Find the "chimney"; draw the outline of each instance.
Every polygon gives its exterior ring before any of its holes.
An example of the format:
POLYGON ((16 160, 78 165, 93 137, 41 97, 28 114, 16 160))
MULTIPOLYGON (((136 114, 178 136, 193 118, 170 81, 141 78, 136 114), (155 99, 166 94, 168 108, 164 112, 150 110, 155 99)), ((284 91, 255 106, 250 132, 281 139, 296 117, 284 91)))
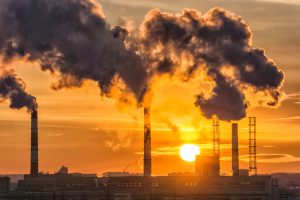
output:
POLYGON ((33 110, 31 114, 31 163, 30 176, 33 177, 37 177, 38 175, 38 138, 38 122, 37 111, 35 110, 33 110))
POLYGON ((150 115, 150 106, 145 106, 144 109, 144 176, 146 177, 150 177, 151 175, 151 132, 150 115))
POLYGON ((239 157, 238 140, 238 124, 236 123, 232 123, 232 168, 233 176, 239 176, 239 157))

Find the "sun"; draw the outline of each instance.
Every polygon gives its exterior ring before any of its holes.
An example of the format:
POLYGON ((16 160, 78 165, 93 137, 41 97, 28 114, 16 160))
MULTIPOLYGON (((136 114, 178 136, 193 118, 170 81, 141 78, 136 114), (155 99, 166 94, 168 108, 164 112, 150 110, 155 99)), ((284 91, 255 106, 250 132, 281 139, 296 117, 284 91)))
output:
POLYGON ((195 156, 200 154, 200 149, 197 145, 191 144, 185 144, 180 147, 180 156, 184 161, 189 162, 194 162, 196 158, 197 157, 195 156))

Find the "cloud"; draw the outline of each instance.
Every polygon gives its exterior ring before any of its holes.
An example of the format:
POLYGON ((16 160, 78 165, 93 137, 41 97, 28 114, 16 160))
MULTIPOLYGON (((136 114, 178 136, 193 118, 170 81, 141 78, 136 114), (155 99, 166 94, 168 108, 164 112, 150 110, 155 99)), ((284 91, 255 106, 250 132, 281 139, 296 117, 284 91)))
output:
POLYGON ((24 107, 25 107, 29 110, 34 110, 38 107, 37 106, 36 98, 29 94, 25 91, 26 85, 23 80, 18 77, 14 72, 15 71, 8 71, 4 69, 3 70, 3 66, 0 66, 0 103, 5 100, 8 99, 10 100, 10 108, 16 109, 20 109, 24 107))
POLYGON ((110 133, 106 134, 106 138, 107 137, 104 141, 105 148, 106 147, 110 149, 114 152, 116 152, 120 151, 120 150, 125 148, 129 148, 132 142, 134 136, 132 134, 125 132, 117 132, 113 131, 110 133))
POLYGON ((290 117, 286 117, 278 118, 268 119, 268 121, 276 121, 291 122, 300 120, 300 116, 292 116, 290 117))
MULTIPOLYGON (((174 146, 176 147, 162 147, 153 149, 151 153, 152 153, 152 156, 167 156, 167 155, 171 156, 175 155, 179 155, 179 151, 180 147, 178 146, 174 146)), ((143 155, 143 152, 134 152, 138 155, 143 155)))
MULTIPOLYGON (((152 151, 152 156, 179 156, 179 153, 181 145, 177 146, 172 146, 166 147, 154 148, 152 151)), ((201 154, 205 155, 209 155, 210 154, 212 150, 212 146, 211 143, 202 144, 204 143, 200 144, 194 144, 196 145, 199 147, 200 147, 201 154)), ((231 150, 231 144, 221 144, 220 147, 221 152, 231 150)), ((244 145, 240 144, 239 147, 239 149, 247 149, 248 147, 248 145, 244 145)), ((143 155, 143 152, 141 151, 137 151, 139 152, 135 152, 135 154, 139 155, 143 155)), ((231 160, 231 157, 230 158, 231 160)))
MULTIPOLYGON (((37 1, 31 0, 24 1, 4 0, 0 2, 0 29, 5 31, 0 32, 0 51, 1 57, 0 62, 5 63, 9 63, 15 60, 25 59, 30 62, 39 61, 41 70, 50 72, 59 77, 56 83, 53 84, 51 88, 57 90, 64 88, 81 87, 85 80, 92 80, 97 82, 102 95, 112 97, 111 90, 117 82, 119 87, 124 86, 123 90, 129 93, 140 93, 135 97, 140 97, 144 87, 136 88, 144 84, 146 76, 146 71, 142 68, 143 64, 139 55, 132 49, 127 48, 124 41, 128 34, 127 30, 120 26, 111 27, 105 18, 100 5, 91 0, 50 0, 52 1, 42 0, 37 1)), ((28 102, 31 98, 23 98, 28 102)), ((26 96, 19 92, 17 98, 21 95, 26 96)))
MULTIPOLYGON (((100 5, 91 0, 45 0, 33 1, 2 0, 0 4, 0 29, 7 30, 0 34, 0 53, 3 58, 0 62, 8 63, 22 59, 31 62, 39 62, 41 70, 50 72, 60 78, 50 87, 55 90, 66 88, 81 87, 86 80, 91 80, 97 82, 102 95, 116 99, 118 108, 128 111, 127 104, 131 110, 142 104, 148 91, 156 93, 152 86, 157 77, 167 76, 172 78, 176 76, 180 81, 189 83, 203 72, 210 95, 199 86, 193 94, 193 98, 190 104, 198 109, 205 117, 210 118, 215 115, 221 120, 238 120, 246 117, 246 110, 254 103, 249 96, 254 96, 258 93, 262 94, 259 99, 261 106, 277 106, 280 99, 284 74, 272 60, 267 57, 264 50, 253 46, 252 41, 252 33, 249 26, 240 16, 220 8, 214 8, 203 14, 195 9, 183 9, 180 15, 153 9, 147 13, 135 36, 130 34, 125 27, 118 26, 112 27, 105 17, 100 5)), ((162 7, 167 5, 153 0, 131 0, 130 5, 162 7)), ((32 98, 28 94, 20 93, 8 96, 14 100, 23 98, 31 104, 32 98)), ((23 101, 16 103, 17 108, 24 106, 23 101)), ((120 0, 107 1, 122 4, 120 0)))
POLYGON ((276 146, 272 145, 264 145, 261 147, 266 148, 274 148, 276 146))
POLYGON ((59 137, 65 135, 62 133, 48 133, 47 136, 54 137, 59 137))
POLYGON ((157 1, 149 0, 132 0, 128 1, 120 0, 99 0, 100 3, 107 4, 115 4, 123 6, 133 7, 134 8, 138 7, 147 8, 153 8, 157 7, 167 9, 171 8, 169 7, 171 6, 166 3, 161 2, 157 1))
POLYGON ((300 104, 300 92, 293 92, 295 93, 284 94, 282 100, 283 101, 293 101, 294 104, 300 104))
POLYGON ((206 72, 207 79, 211 79, 215 86, 212 90, 213 95, 207 97, 203 91, 199 91, 196 95, 195 105, 200 108, 204 116, 211 118, 214 114, 221 120, 238 120, 246 116, 246 110, 253 102, 245 95, 249 93, 252 96, 259 92, 263 94, 261 101, 261 105, 270 106, 277 106, 280 99, 280 89, 282 85, 284 77, 283 73, 273 61, 267 57, 264 50, 256 48, 252 44, 252 33, 249 27, 242 18, 221 8, 215 8, 202 15, 198 10, 184 9, 181 14, 174 15, 166 12, 162 12, 158 9, 154 9, 146 14, 145 19, 140 28, 141 32, 141 53, 146 58, 150 69, 150 73, 159 75, 168 74, 172 76, 179 72, 183 72, 181 75, 185 82, 195 76, 195 72, 200 71, 206 72))
POLYGON ((269 2, 278 3, 287 4, 296 5, 300 5, 300 0, 255 0, 258 1, 262 1, 269 2))
MULTIPOLYGON (((263 153, 261 154, 257 154, 257 162, 262 163, 283 163, 294 162, 298 162, 300 161, 300 157, 296 157, 290 154, 267 154, 263 153)), ((239 156, 240 161, 247 162, 249 162, 249 155, 243 155, 239 156)), ((222 157, 221 160, 226 161, 231 161, 231 157, 222 157)))
MULTIPOLYGON (((263 163, 278 163, 295 162, 300 161, 300 157, 296 157, 292 155, 288 154, 257 154, 257 161, 263 163)), ((247 155, 243 157, 245 158, 240 159, 243 161, 247 161, 248 163, 248 157, 247 155)))

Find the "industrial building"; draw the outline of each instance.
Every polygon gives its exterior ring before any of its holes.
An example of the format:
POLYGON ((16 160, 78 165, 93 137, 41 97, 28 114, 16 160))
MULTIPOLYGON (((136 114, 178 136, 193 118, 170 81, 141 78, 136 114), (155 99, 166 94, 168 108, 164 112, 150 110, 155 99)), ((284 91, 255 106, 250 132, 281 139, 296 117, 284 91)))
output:
POLYGON ((100 178, 94 177, 78 177, 71 175, 43 175, 33 178, 27 175, 24 180, 20 181, 18 187, 17 191, 9 193, 4 193, 0 194, 0 199, 15 199, 16 196, 19 199, 69 199, 76 200, 86 199, 101 200, 108 199, 115 200, 120 199, 133 200, 155 199, 167 200, 184 199, 189 200, 204 199, 227 200, 235 199, 246 200, 273 200, 277 199, 277 184, 276 180, 268 176, 219 176, 213 177, 207 176, 203 177, 199 176, 175 176, 143 177, 139 176, 117 177, 104 177, 100 178))
POLYGON ((10 178, 8 177, 0 177, 0 193, 5 193, 9 192, 10 186, 10 178))
POLYGON ((126 173, 121 174, 113 173, 107 173, 106 176, 98 177, 95 175, 69 174, 66 167, 62 167, 57 174, 41 174, 38 170, 38 124, 37 111, 32 112, 31 133, 31 170, 29 175, 25 175, 24 180, 19 180, 17 190, 12 192, 0 193, 0 200, 8 199, 37 200, 134 200, 240 200, 277 200, 277 180, 269 176, 258 176, 256 165, 256 123, 255 118, 249 118, 249 153, 253 152, 249 158, 249 169, 239 169, 238 128, 238 123, 232 123, 232 176, 220 176, 220 131, 218 119, 213 119, 213 129, 212 133, 213 137, 213 152, 211 156, 197 156, 195 164, 195 175, 191 175, 183 176, 174 174, 171 176, 151 176, 151 137, 150 114, 150 107, 145 107, 144 112, 144 172, 143 176, 133 176, 126 173))

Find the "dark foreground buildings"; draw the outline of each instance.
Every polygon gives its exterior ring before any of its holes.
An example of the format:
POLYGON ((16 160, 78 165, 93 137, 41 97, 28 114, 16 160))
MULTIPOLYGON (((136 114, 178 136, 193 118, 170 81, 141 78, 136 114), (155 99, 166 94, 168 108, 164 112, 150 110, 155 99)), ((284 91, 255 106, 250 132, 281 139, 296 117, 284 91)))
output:
POLYGON ((25 176, 24 180, 19 181, 17 190, 12 192, 0 193, 0 200, 10 199, 31 200, 142 200, 146 199, 153 200, 209 200, 277 200, 277 181, 269 176, 213 176, 167 176, 151 177, 135 176, 113 177, 103 177, 99 178, 95 176, 86 177, 82 175, 74 174, 54 174, 52 175, 40 175, 36 177, 25 176))
MULTIPOLYGON (((216 146, 213 156, 198 156, 196 161, 195 172, 195 176, 151 176, 151 144, 150 109, 145 109, 144 150, 144 176, 119 176, 115 177, 109 176, 105 177, 89 176, 81 174, 69 174, 66 167, 62 167, 57 174, 39 174, 38 164, 38 122, 37 111, 33 111, 31 116, 31 168, 30 175, 25 175, 24 180, 20 180, 16 190, 9 191, 9 178, 0 178, 0 200, 276 200, 278 196, 277 187, 277 180, 269 176, 249 176, 247 171, 239 169, 238 150, 238 129, 237 124, 232 124, 232 166, 233 176, 219 176, 220 162, 219 147, 220 143, 218 123, 214 124, 215 128, 214 140, 213 141, 216 146)), ((256 143, 249 146, 254 148, 256 154, 256 143)))

